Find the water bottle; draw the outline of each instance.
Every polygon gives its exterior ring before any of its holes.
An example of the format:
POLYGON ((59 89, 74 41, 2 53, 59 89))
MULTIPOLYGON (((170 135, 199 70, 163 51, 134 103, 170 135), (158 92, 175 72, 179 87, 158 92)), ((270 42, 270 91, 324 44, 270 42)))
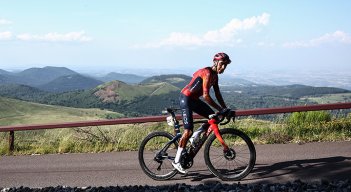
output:
POLYGON ((204 133, 204 129, 202 125, 201 127, 194 132, 192 136, 189 140, 191 144, 191 145, 195 147, 200 139, 200 136, 203 131, 204 133))

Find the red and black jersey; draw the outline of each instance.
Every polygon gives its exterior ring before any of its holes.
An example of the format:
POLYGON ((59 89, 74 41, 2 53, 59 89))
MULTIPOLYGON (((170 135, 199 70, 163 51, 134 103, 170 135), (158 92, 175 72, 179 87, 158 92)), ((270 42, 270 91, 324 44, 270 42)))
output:
POLYGON ((209 94, 210 89, 213 85, 218 84, 218 77, 217 73, 213 71, 210 67, 206 67, 197 71, 193 74, 193 77, 189 84, 182 89, 181 93, 189 97, 197 99, 206 93, 209 94))

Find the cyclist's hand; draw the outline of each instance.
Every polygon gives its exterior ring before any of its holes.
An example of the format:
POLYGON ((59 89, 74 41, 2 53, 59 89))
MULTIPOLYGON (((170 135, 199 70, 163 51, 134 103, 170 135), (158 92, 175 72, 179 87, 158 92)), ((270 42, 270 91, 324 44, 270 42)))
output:
POLYGON ((223 108, 219 113, 224 116, 226 116, 230 114, 231 110, 230 108, 223 108))

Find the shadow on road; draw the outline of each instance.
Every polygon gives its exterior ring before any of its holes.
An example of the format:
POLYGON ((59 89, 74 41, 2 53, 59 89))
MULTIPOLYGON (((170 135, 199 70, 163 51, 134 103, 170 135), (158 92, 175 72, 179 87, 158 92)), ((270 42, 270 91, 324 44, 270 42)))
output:
POLYGON ((343 179, 350 179, 351 163, 351 157, 335 156, 337 157, 333 157, 314 159, 296 160, 276 163, 272 165, 256 165, 254 169, 251 174, 251 178, 246 180, 252 180, 266 178, 276 177, 284 175, 288 175, 294 178, 313 179, 326 179, 330 180, 343 179))
MULTIPOLYGON (((248 177, 241 181, 255 181, 262 180, 269 181, 273 178, 275 180, 271 182, 277 182, 277 178, 281 176, 285 176, 288 178, 300 179, 309 180, 317 180, 324 179, 329 180, 350 179, 351 165, 351 157, 335 156, 337 157, 333 157, 314 159, 296 160, 276 163, 271 165, 256 164, 253 170, 248 177)), ((189 179, 192 181, 200 181, 212 179, 217 178, 207 170, 195 170, 197 171, 190 172, 185 176, 180 177, 179 180, 185 179, 189 179)))

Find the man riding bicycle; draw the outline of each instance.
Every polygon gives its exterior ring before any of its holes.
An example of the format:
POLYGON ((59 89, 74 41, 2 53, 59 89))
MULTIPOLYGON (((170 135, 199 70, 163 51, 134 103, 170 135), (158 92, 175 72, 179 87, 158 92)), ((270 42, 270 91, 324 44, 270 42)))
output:
POLYGON ((190 83, 183 88, 180 95, 180 107, 182 111, 182 116, 184 127, 184 132, 180 140, 179 145, 175 159, 172 163, 173 167, 181 173, 186 174, 186 172, 179 162, 181 157, 182 152, 185 147, 190 137, 195 138, 199 136, 202 132, 208 129, 209 125, 208 123, 203 124, 193 135, 193 111, 200 115, 206 118, 209 118, 209 115, 216 113, 210 108, 212 107, 217 110, 221 112, 228 112, 230 111, 227 107, 220 92, 218 82, 218 74, 222 74, 226 68, 231 62, 229 56, 225 53, 221 52, 216 54, 213 59, 213 63, 212 67, 203 68, 195 72, 190 83), (212 99, 209 92, 211 87, 213 87, 217 101, 219 102, 219 105, 212 99), (204 101, 200 100, 201 95, 204 101))

